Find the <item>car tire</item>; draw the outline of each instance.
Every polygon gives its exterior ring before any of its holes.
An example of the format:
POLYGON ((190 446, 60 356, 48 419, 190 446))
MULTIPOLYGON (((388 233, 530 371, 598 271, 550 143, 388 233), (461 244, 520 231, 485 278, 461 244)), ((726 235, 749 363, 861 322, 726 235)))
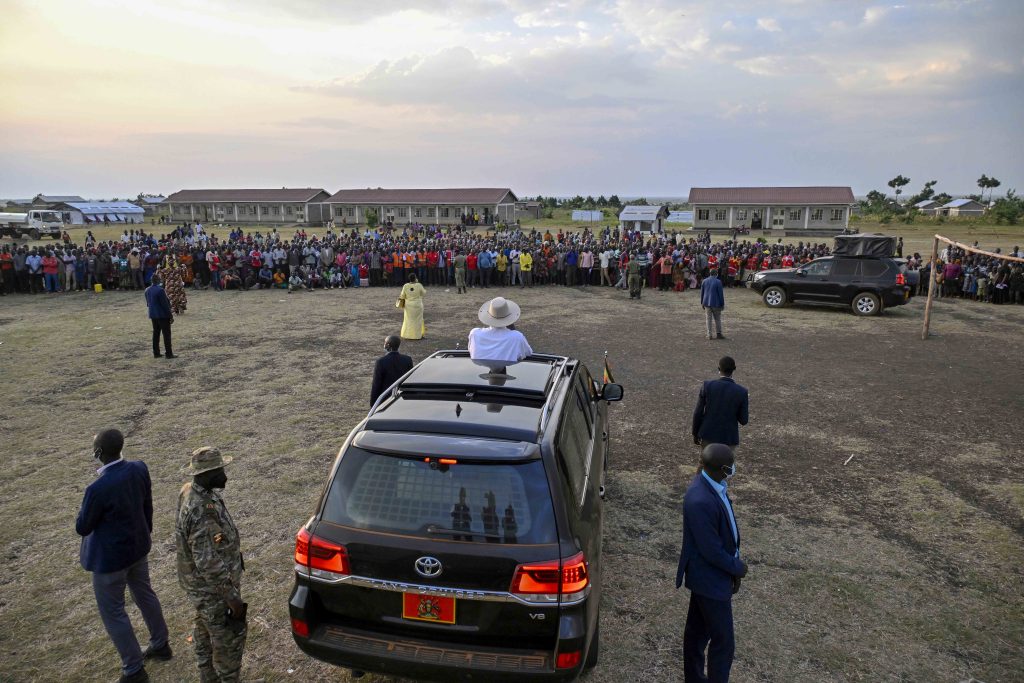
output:
POLYGON ((779 308, 785 306, 787 302, 787 296, 785 290, 779 286, 769 286, 763 293, 762 297, 764 302, 768 307, 775 308, 779 308))
POLYGON ((592 639, 591 644, 588 650, 586 660, 584 666, 584 670, 590 670, 597 666, 600 654, 600 614, 598 614, 598 619, 592 639))
POLYGON ((32 229, 29 233, 30 236, 32 240, 39 240, 40 238, 40 234, 38 230, 36 229, 32 229))
POLYGON ((854 298, 851 304, 851 308, 854 313, 859 316, 871 316, 878 315, 881 310, 881 302, 878 296, 871 292, 860 292, 854 298))

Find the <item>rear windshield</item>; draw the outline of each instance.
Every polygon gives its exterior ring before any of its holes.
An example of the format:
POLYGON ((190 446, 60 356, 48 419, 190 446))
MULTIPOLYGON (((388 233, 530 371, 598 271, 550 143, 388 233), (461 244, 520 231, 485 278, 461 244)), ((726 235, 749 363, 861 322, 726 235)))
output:
POLYGON ((337 524, 362 529, 482 543, 533 544, 555 543, 557 537, 550 493, 542 462, 538 460, 516 463, 458 463, 448 466, 425 462, 423 458, 407 458, 373 453, 351 447, 344 455, 326 500, 322 518, 337 524))

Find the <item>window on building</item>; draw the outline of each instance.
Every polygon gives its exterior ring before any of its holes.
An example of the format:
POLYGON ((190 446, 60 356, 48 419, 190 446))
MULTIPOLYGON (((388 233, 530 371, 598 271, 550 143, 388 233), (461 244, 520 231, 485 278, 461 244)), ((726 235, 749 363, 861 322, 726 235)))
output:
POLYGON ((735 212, 735 220, 747 220, 747 210, 741 209, 737 209, 735 212))
POLYGON ((268 207, 264 205, 260 205, 259 208, 259 212, 261 216, 264 216, 269 214, 268 207))
POLYGON ((811 211, 810 219, 813 221, 823 221, 824 210, 820 208, 816 208, 811 211))
POLYGON ((354 217, 355 213, 355 211, 354 207, 347 207, 346 211, 346 215, 349 217, 354 217))
POLYGON ((287 206, 286 209, 286 214, 290 216, 291 215, 293 214, 293 207, 291 206, 287 206))
POLYGON ((449 218, 450 216, 450 208, 446 207, 441 209, 441 216, 445 218, 449 218))
POLYGON ((708 221, 710 216, 710 209, 698 209, 697 213, 698 215, 698 220, 704 221, 708 221))
POLYGON ((251 215, 255 215, 256 213, 256 206, 254 205, 249 205, 248 208, 248 214, 251 215))
POLYGON ((400 218, 404 218, 408 217, 408 212, 407 208, 399 208, 398 211, 398 215, 400 218))
POLYGON ((433 208, 428 208, 427 211, 427 217, 430 218, 434 218, 435 216, 435 209, 433 208))
POLYGON ((274 207, 271 207, 271 211, 272 215, 280 215, 280 207, 276 206, 272 206, 274 207))
POLYGON ((762 211, 759 209, 754 209, 756 210, 752 210, 752 218, 754 219, 758 219, 762 217, 762 211))
POLYGON ((418 207, 414 210, 414 214, 416 218, 418 218, 422 217, 422 209, 418 207))
POLYGON ((793 209, 789 211, 789 220, 797 221, 802 219, 802 209, 793 209))
POLYGON ((715 221, 726 221, 727 212, 725 209, 715 209, 715 221))
POLYGON ((839 221, 843 220, 844 216, 844 209, 840 208, 836 209, 830 209, 830 221, 839 221))

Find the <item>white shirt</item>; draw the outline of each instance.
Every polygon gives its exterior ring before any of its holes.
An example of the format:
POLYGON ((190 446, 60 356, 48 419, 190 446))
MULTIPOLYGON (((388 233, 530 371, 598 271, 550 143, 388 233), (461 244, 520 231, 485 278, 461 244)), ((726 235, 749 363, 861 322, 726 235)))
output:
POLYGON ((119 458, 104 465, 97 469, 97 475, 102 475, 104 472, 106 470, 112 466, 117 464, 123 462, 123 457, 119 457, 119 458))
POLYGON ((511 330, 506 327, 473 328, 469 334, 468 347, 471 360, 489 360, 516 363, 532 353, 532 349, 523 334, 516 330, 511 330))

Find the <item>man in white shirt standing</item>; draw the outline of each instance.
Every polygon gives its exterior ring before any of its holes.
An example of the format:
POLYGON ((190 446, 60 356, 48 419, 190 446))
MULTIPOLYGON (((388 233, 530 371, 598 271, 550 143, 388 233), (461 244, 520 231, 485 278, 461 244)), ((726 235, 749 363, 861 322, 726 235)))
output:
POLYGON ((479 308, 478 317, 487 327, 472 329, 469 334, 468 347, 471 359, 485 365, 495 373, 504 373, 506 364, 517 363, 532 354, 532 350, 524 335, 511 327, 520 317, 520 307, 513 302, 502 297, 496 297, 479 308))

